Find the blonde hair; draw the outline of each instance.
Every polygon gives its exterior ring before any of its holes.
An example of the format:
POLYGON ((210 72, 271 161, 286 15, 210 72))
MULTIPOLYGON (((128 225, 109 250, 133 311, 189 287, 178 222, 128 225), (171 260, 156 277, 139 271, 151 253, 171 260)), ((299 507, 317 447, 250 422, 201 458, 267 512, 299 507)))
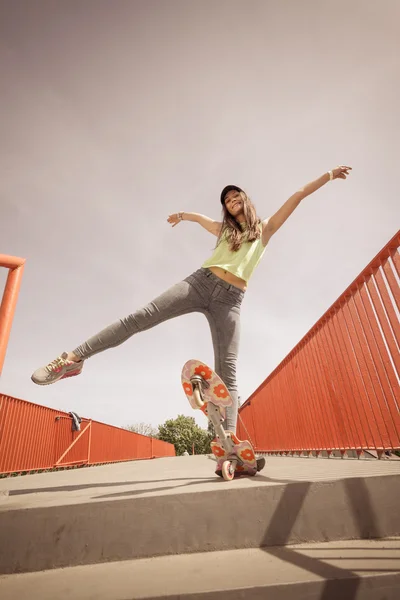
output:
POLYGON ((225 204, 223 204, 223 220, 221 230, 217 242, 217 247, 225 234, 231 251, 238 251, 240 248, 243 242, 253 242, 261 237, 261 233, 259 225, 261 223, 261 219, 257 215, 255 207, 245 192, 239 192, 243 202, 245 219, 247 228, 243 231, 239 222, 229 213, 225 204))

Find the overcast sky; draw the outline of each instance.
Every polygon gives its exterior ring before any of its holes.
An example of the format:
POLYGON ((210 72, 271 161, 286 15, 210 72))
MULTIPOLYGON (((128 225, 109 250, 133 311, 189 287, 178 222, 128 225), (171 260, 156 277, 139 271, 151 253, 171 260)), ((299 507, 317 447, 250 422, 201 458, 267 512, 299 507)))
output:
MULTIPOLYGON (((116 425, 145 422, 157 425, 180 414, 194 415, 180 387, 181 366, 188 358, 198 358, 213 366, 213 353, 208 324, 203 314, 188 315, 165 323, 87 361, 82 376, 46 387, 35 386, 29 378, 33 370, 74 347, 116 319, 128 315, 195 270, 211 253, 217 239, 191 222, 171 228, 165 219, 181 209, 220 218, 219 194, 222 187, 233 182, 248 191, 262 219, 272 214, 296 189, 340 163, 354 167, 350 180, 333 182, 305 200, 270 243, 246 293, 242 308, 242 327, 238 374, 239 392, 244 402, 398 229, 400 221, 399 183, 400 83, 399 0, 337 0, 334 4, 317 0, 141 0, 0 0, 0 203, 0 253, 26 257, 26 267, 0 386, 0 392, 116 425)), ((207 426, 202 413, 196 413, 197 423, 207 426)), ((0 268, 0 287, 4 286, 6 271, 0 268)))

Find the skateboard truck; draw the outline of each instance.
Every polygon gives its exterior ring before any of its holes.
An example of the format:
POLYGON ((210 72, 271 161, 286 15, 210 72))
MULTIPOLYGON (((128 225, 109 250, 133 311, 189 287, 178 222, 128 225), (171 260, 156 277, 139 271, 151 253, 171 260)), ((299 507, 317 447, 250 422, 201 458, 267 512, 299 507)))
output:
POLYGON ((203 392, 203 387, 207 390, 210 386, 208 382, 200 375, 193 375, 190 379, 193 389, 193 395, 196 405, 200 408, 204 407, 205 402, 203 392))

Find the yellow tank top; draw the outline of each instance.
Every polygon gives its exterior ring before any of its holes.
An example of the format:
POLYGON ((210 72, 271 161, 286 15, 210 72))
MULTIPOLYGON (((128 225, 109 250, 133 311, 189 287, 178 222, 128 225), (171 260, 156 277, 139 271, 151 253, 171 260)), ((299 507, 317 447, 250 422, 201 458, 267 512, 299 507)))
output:
MULTIPOLYGON (((235 252, 230 250, 227 238, 227 231, 225 230, 220 240, 211 257, 204 262, 202 268, 208 268, 213 266, 221 268, 248 282, 254 271, 261 259, 267 246, 263 246, 261 237, 253 242, 243 242, 239 250, 235 252)), ((262 225, 260 222, 260 229, 262 233, 262 225)), ((243 226, 245 231, 246 225, 243 226)))

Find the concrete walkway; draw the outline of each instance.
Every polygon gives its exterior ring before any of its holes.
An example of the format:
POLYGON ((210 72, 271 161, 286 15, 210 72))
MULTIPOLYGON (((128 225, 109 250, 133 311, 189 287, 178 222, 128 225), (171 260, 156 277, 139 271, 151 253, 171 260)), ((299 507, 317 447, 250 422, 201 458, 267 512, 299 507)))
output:
POLYGON ((400 512, 397 507, 400 494, 400 463, 396 461, 379 461, 279 457, 269 458, 265 469, 255 477, 226 482, 214 475, 215 462, 204 456, 195 456, 132 462, 89 468, 25 476, 0 480, 0 574, 33 571, 168 555, 277 546, 292 544, 364 538, 384 538, 400 534, 400 512))
POLYGON ((357 478, 400 475, 400 461, 379 461, 367 460, 277 457, 268 457, 265 469, 252 478, 246 477, 227 482, 214 475, 216 462, 205 456, 188 456, 118 463, 101 466, 0 479, 0 511, 22 508, 30 508, 105 501, 204 492, 226 492, 230 490, 250 490, 298 482, 326 482, 357 478))

